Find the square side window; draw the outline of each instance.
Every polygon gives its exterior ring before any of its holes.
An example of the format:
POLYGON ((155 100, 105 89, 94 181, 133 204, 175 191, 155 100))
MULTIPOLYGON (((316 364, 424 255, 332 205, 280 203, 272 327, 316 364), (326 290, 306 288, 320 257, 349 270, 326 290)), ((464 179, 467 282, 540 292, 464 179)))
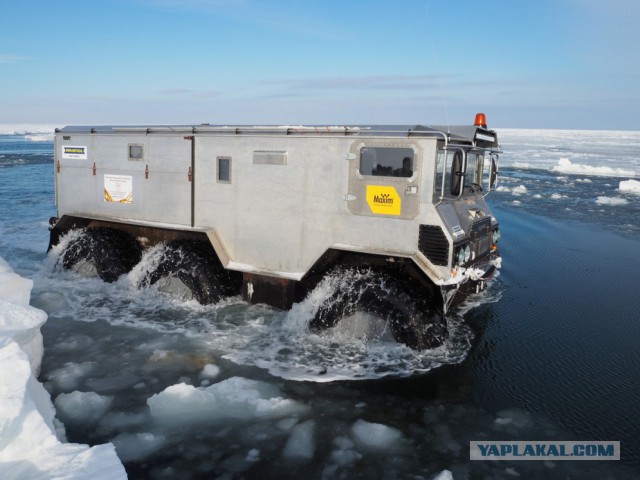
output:
POLYGON ((144 158, 144 150, 143 145, 137 144, 129 144, 128 148, 129 150, 129 157, 128 157, 130 161, 142 161, 144 158))

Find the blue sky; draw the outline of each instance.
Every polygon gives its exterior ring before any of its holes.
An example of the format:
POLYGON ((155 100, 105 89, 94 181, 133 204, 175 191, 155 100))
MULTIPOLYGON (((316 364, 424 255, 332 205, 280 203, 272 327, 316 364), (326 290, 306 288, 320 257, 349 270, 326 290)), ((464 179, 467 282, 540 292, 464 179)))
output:
POLYGON ((479 110, 486 113, 491 127, 640 130, 640 2, 636 0, 487 0, 307 1, 279 0, 174 0, 26 1, 0 3, 0 123, 109 124, 233 124, 279 123, 290 124, 467 124, 479 110))

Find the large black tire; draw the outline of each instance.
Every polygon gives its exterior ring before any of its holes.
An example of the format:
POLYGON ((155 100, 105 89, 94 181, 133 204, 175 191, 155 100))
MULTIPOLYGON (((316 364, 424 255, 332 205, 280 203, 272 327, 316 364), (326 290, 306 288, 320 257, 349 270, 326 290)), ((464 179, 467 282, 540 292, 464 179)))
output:
POLYGON ((94 267, 98 276, 105 282, 114 282, 122 275, 127 273, 141 260, 142 249, 136 238, 124 231, 103 227, 85 228, 77 237, 70 241, 61 254, 61 261, 64 268, 69 269, 79 266, 81 262, 86 262, 94 267))
POLYGON ((152 270, 148 272, 141 284, 144 288, 155 284, 162 279, 177 278, 191 291, 193 298, 202 304, 208 304, 215 303, 226 297, 235 295, 239 293, 240 284, 239 279, 221 265, 210 243, 203 241, 184 239, 169 241, 164 248, 160 259, 152 270))
POLYGON ((332 276, 343 276, 343 281, 336 282, 340 287, 320 305, 309 325, 311 330, 317 332, 334 327, 338 322, 359 312, 365 312, 387 321, 388 325, 395 340, 417 350, 434 348, 442 344, 447 339, 447 326, 439 301, 423 289, 413 285, 408 281, 401 281, 395 274, 382 269, 347 267, 338 267, 327 275, 332 276))

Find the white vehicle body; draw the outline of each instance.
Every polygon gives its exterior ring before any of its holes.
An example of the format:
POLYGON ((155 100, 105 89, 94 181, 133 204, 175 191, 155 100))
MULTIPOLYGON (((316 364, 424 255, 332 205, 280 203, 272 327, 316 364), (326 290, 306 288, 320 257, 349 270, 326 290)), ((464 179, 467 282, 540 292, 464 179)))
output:
POLYGON ((245 274, 245 295, 250 301, 257 278, 272 284, 302 283, 314 269, 331 262, 335 252, 410 264, 422 277, 445 292, 445 307, 460 286, 467 283, 476 291, 483 289, 499 259, 496 244, 499 224, 484 198, 495 184, 498 148, 497 135, 483 125, 463 127, 282 127, 197 125, 193 126, 121 127, 66 127, 55 132, 56 201, 59 220, 53 229, 52 242, 71 227, 102 226, 122 228, 152 243, 172 237, 206 235, 224 268, 245 274), (462 183, 453 191, 452 177, 462 183))

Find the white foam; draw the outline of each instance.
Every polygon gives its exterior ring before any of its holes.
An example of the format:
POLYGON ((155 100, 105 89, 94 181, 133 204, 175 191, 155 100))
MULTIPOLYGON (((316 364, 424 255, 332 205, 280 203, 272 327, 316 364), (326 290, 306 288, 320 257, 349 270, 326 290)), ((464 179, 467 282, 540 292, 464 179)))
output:
POLYGON ((147 400, 151 415, 158 421, 168 425, 181 425, 199 422, 208 423, 224 420, 247 420, 256 418, 289 416, 307 411, 306 406, 290 399, 283 398, 278 388, 274 385, 239 377, 233 377, 208 387, 195 387, 182 383, 171 386, 159 393, 154 395, 147 400))
POLYGON ((0 463, 3 480, 18 480, 26 478, 50 478, 107 480, 127 478, 124 468, 118 459, 112 444, 98 445, 91 448, 85 445, 62 443, 59 438, 64 438, 64 431, 54 418, 55 413, 49 394, 33 375, 39 368, 42 353, 40 327, 46 320, 45 313, 28 305, 31 283, 22 281, 15 277, 5 261, 0 258, 0 270, 3 274, 0 281, 0 370, 0 463))
POLYGON ((382 424, 376 423, 372 423, 359 419, 352 425, 351 432, 352 436, 357 443, 366 450, 375 450, 380 451, 387 450, 395 446, 402 440, 403 436, 401 431, 395 428, 382 424))
POLYGON ((601 205, 618 206, 625 205, 629 203, 627 199, 618 197, 597 196, 596 203, 601 205))
POLYGON ((621 181, 619 184, 619 191, 636 194, 640 194, 640 181, 629 179, 630 180, 621 181))

